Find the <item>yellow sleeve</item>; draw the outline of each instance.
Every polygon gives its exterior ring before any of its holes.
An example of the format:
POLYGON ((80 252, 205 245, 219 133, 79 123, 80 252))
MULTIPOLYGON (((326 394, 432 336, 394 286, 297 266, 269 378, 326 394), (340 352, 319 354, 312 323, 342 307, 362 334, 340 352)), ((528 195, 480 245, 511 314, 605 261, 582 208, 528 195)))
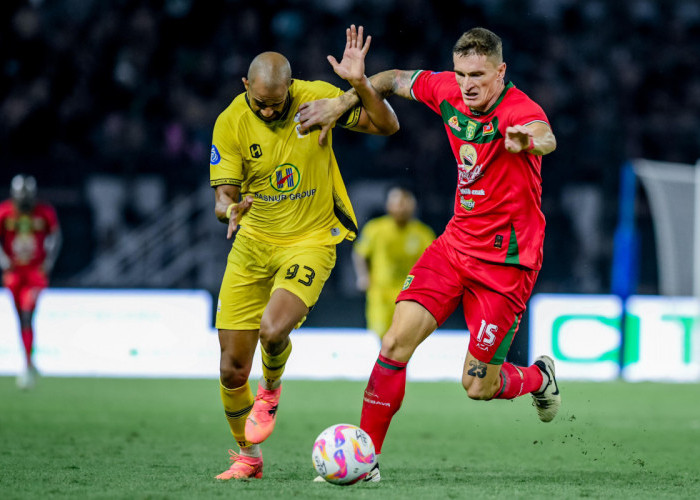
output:
POLYGON ((372 253, 372 248, 374 240, 374 227, 377 225, 373 223, 375 221, 368 221, 362 230, 353 246, 353 250, 358 254, 366 259, 369 259, 372 253))
POLYGON ((229 117, 230 107, 220 114, 215 123, 210 158, 210 186, 213 187, 226 184, 240 186, 243 180, 243 170, 242 157, 236 134, 229 117))

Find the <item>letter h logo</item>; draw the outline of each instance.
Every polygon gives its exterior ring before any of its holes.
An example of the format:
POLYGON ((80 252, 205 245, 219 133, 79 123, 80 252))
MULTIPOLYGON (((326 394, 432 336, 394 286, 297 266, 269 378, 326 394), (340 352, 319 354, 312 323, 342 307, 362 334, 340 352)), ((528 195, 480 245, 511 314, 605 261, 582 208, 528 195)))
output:
POLYGON ((252 144, 249 149, 253 158, 258 158, 263 155, 261 146, 258 144, 252 144))

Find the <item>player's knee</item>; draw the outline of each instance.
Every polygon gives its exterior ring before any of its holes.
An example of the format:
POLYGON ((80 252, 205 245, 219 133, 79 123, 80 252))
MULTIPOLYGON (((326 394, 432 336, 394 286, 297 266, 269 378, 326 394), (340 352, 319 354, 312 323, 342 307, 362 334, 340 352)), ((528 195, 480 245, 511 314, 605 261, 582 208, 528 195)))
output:
POLYGON ((386 358, 391 359, 398 360, 403 357, 403 345, 397 337, 389 332, 388 332, 381 338, 381 348, 380 353, 386 358))
POLYGON ((286 339, 289 334, 289 329, 286 325, 264 318, 262 319, 260 326, 259 333, 261 342, 266 349, 267 352, 272 354, 275 350, 275 348, 285 343, 286 339))
POLYGON ((220 367, 220 380, 223 386, 230 389, 239 387, 246 383, 250 373, 251 365, 244 365, 234 362, 236 361, 222 356, 220 367))

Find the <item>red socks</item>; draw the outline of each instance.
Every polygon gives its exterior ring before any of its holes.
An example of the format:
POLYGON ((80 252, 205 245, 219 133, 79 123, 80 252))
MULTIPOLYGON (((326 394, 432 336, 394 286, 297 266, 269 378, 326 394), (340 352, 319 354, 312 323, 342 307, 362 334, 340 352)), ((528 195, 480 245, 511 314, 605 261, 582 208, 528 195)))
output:
MULTIPOLYGON (((364 393, 364 397, 360 425, 371 437, 377 454, 381 453, 382 446, 391 421, 394 415, 399 409, 404 398, 406 382, 406 363, 388 359, 380 354, 375 364, 364 393)), ((503 399, 510 399, 536 391, 540 388, 543 382, 543 375, 537 366, 519 367, 507 362, 502 365, 501 372, 501 387, 494 398, 503 399)))
POLYGON ((30 327, 26 327, 21 329, 21 335, 23 344, 25 351, 27 363, 31 365, 31 358, 33 346, 33 329, 30 327))
POLYGON ((510 363, 505 362, 502 366, 500 374, 501 380, 501 387, 493 399, 512 399, 516 397, 536 391, 540 388, 543 382, 543 376, 541 371, 535 364, 528 367, 519 367, 510 363))
POLYGON ((381 454, 381 449, 393 415, 399 410, 405 393, 406 377, 406 367, 407 363, 395 361, 384 357, 380 354, 375 364, 367 385, 364 395, 360 426, 364 430, 369 434, 372 440, 377 454, 381 454))

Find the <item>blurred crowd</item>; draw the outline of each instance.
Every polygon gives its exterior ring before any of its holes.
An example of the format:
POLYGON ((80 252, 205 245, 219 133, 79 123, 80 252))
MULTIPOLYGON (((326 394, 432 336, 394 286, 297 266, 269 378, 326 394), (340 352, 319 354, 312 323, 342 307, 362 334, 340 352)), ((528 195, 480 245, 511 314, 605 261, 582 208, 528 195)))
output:
MULTIPOLYGON (((538 286, 544 291, 607 291, 620 165, 627 159, 638 157, 695 164, 700 154, 700 4, 697 0, 443 0, 259 0, 255 2, 236 0, 4 0, 0 5, 0 180, 4 186, 17 171, 35 174, 41 186, 64 194, 66 211, 83 232, 90 224, 84 190, 86 179, 99 172, 124 178, 145 174, 163 179, 168 197, 206 185, 212 127, 216 117, 243 88, 241 80, 252 57, 264 50, 278 50, 289 58, 295 78, 327 80, 343 88, 348 86, 333 73, 325 55, 341 56, 349 23, 360 24, 374 37, 367 61, 368 75, 388 68, 451 70, 451 47, 464 30, 484 25, 503 37, 507 77, 544 107, 558 140, 558 150, 543 161, 544 210, 548 220, 545 263, 538 286)), ((336 152, 347 184, 393 179, 415 188, 423 218, 439 233, 450 216, 455 185, 454 163, 439 119, 425 107, 395 98, 392 102, 403 128, 396 136, 382 138, 337 131, 336 152)), ((92 257, 88 243, 63 259, 66 277, 92 257)), ((652 290, 655 277, 643 272, 642 277, 652 290)), ((70 248, 71 230, 67 227, 64 253, 70 248)))

